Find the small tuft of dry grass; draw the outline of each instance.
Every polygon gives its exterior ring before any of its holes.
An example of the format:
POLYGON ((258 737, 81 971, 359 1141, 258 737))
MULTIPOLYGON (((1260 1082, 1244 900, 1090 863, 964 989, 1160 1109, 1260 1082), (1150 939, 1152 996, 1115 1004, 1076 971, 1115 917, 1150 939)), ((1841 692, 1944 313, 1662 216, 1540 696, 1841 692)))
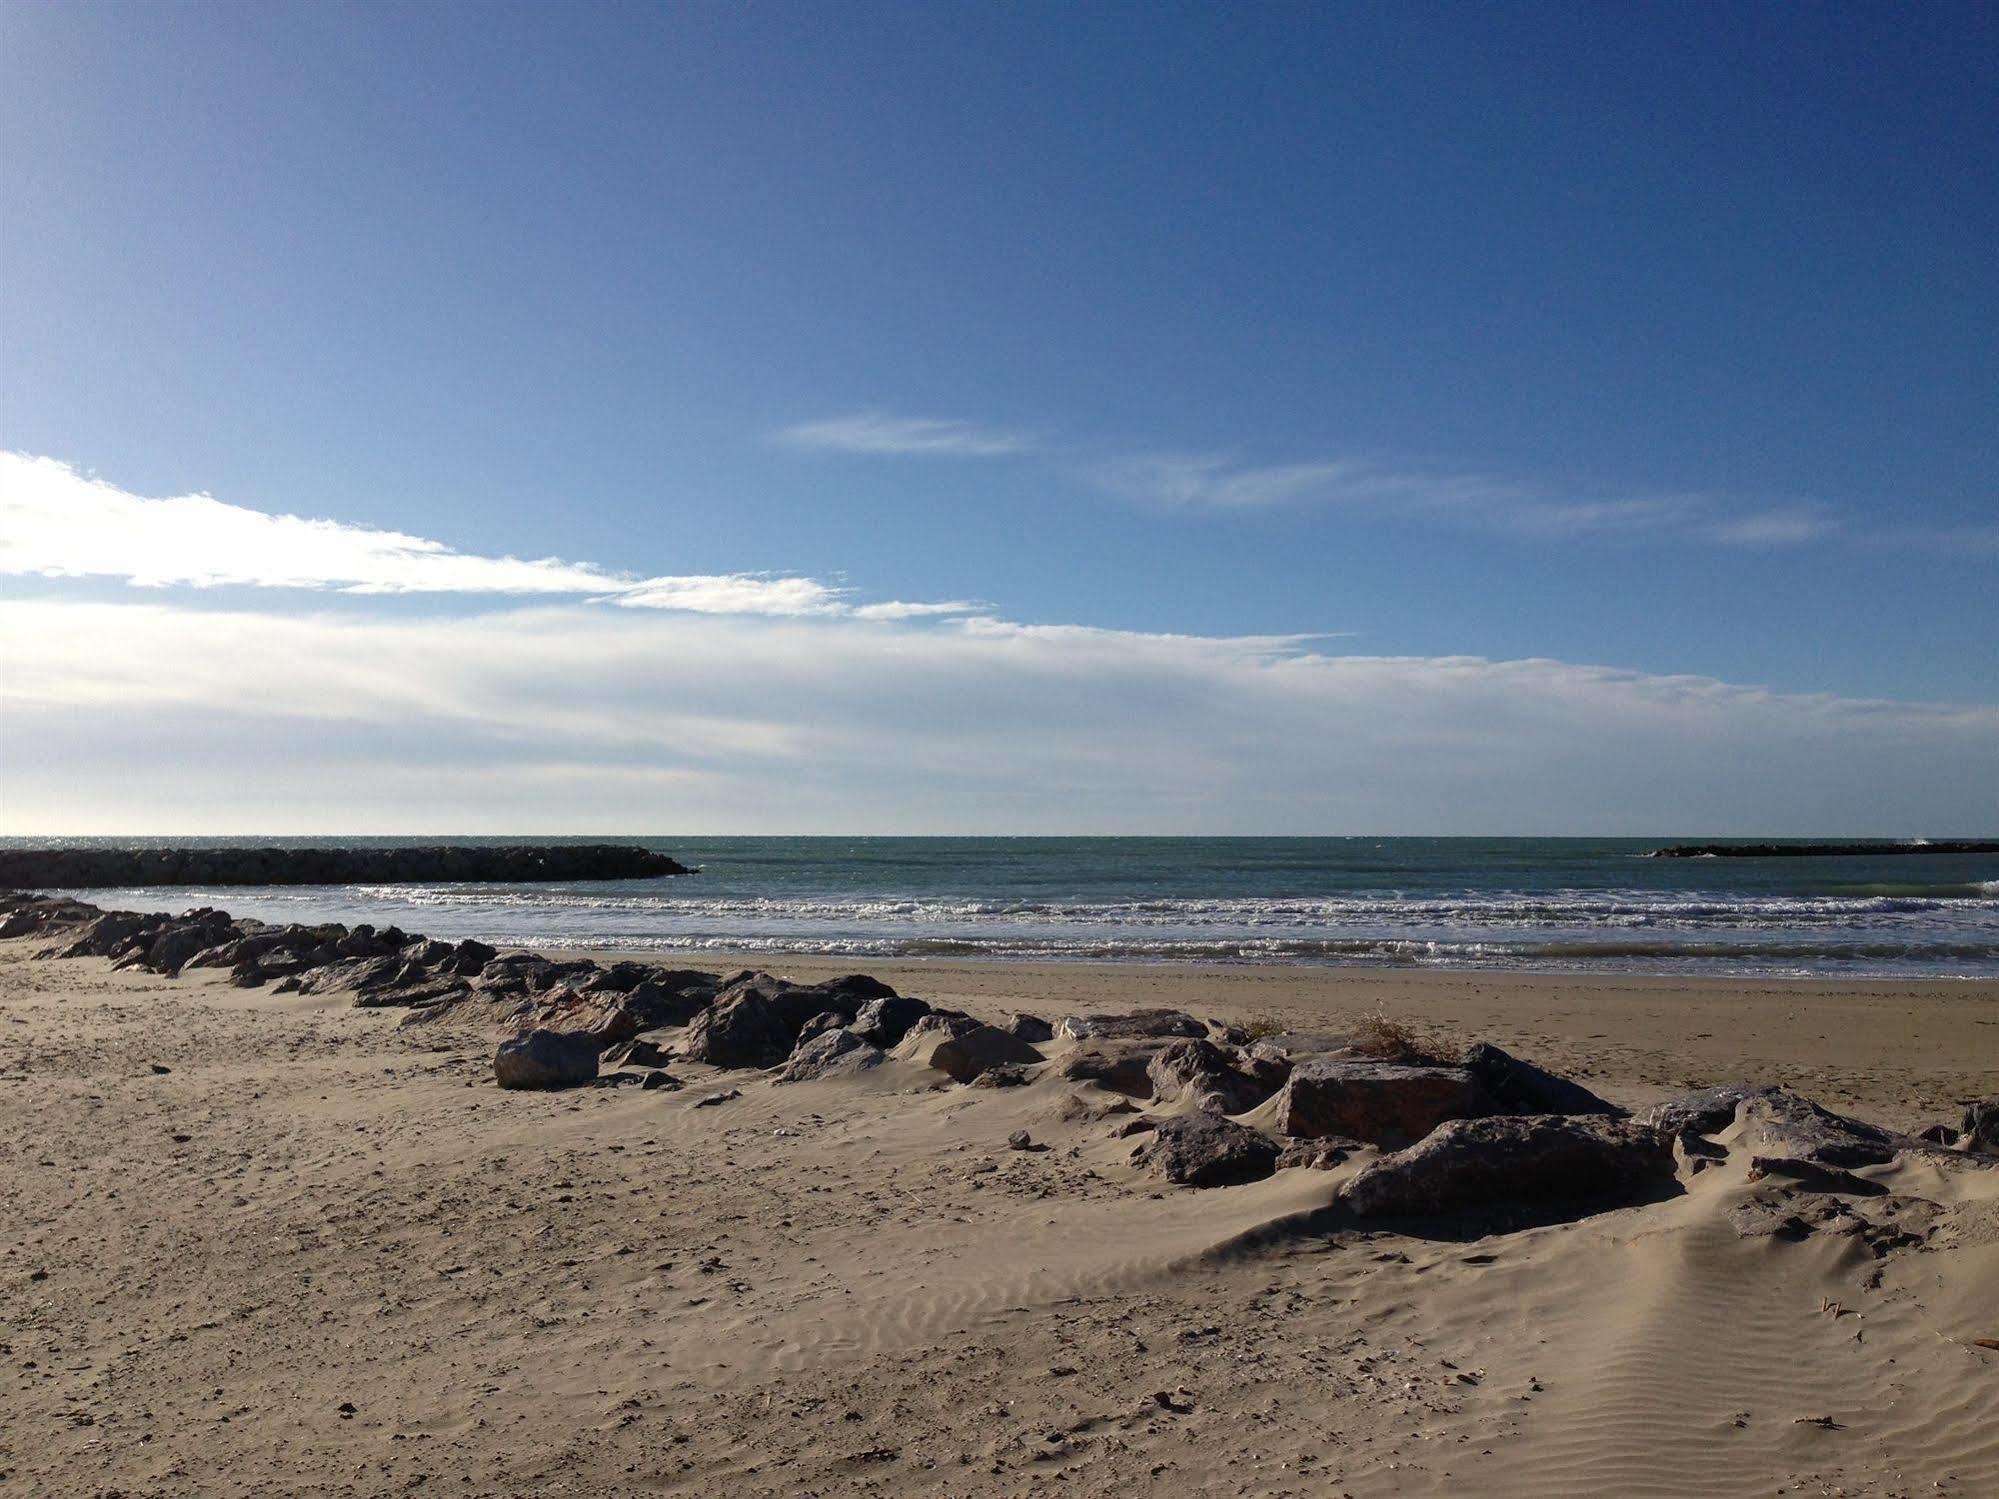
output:
POLYGON ((1252 1042, 1283 1033, 1288 1029, 1284 1022, 1272 1016, 1264 1015, 1247 1020, 1241 1028, 1252 1042))
POLYGON ((1361 1055, 1381 1060, 1411 1065, 1434 1064, 1441 1060, 1436 1043, 1405 1024, 1378 1011, 1359 1022, 1348 1035, 1348 1046, 1361 1055))

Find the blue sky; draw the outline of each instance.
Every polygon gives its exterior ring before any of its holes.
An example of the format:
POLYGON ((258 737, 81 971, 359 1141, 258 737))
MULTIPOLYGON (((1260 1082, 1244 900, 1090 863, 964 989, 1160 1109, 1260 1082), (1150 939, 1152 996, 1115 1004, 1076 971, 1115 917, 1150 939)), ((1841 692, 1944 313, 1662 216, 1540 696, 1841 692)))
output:
MULTIPOLYGON (((762 662, 777 634, 851 665, 853 692, 760 744, 772 767, 729 790, 671 777, 741 772, 747 722, 772 733, 768 683, 742 677, 742 703, 662 679, 646 712, 687 708, 717 737, 612 777, 606 739, 521 746, 483 707, 429 725, 443 765, 537 765, 537 816, 617 822, 1031 829, 1404 830, 1578 831, 1619 826, 1891 831, 1905 818, 1990 827, 1999 699, 1999 255, 1999 21, 1983 8, 1053 6, 15 6, 0 14, 0 446, 103 481, 86 493, 33 466, 5 589, 16 625, 132 652, 160 638, 159 609, 226 659, 275 620, 324 632, 300 651, 339 656, 376 630, 456 627, 496 642, 540 609, 672 655, 697 627, 705 650, 762 662), (1002 625, 1051 653, 1076 642, 1194 640, 1169 686, 1120 654, 1091 660, 1096 697, 1170 740, 1241 704, 1206 674, 1238 637, 1334 636, 1258 647, 1267 677, 1298 659, 1559 664, 1815 701, 1947 705, 1947 745, 1930 716, 1868 760, 1846 730, 1687 725, 1686 786, 1652 798, 1621 780, 1632 716, 1597 696, 1585 729, 1550 702, 1528 712, 1527 758, 1579 736, 1594 793, 1469 776, 1491 708, 1476 694, 1438 723, 1407 716, 1338 763, 1299 758, 1268 800, 1270 737, 1383 720, 1374 697, 1260 713, 1226 762, 1172 764, 1107 813, 1102 743, 1080 735, 1057 766, 954 780, 947 746, 977 727, 977 700, 893 721, 895 742, 936 746, 892 788, 825 767, 817 802, 771 800, 771 784, 905 652, 973 651, 943 678, 985 673, 996 706, 1008 665, 979 654, 1002 625), (561 559, 625 581, 414 574, 365 539, 370 527, 476 558, 561 559), (337 522, 348 561, 319 577, 284 536, 235 514, 131 509, 200 493, 239 511, 337 522), (121 541, 229 552, 228 564, 146 579, 121 541), (1388 764, 1457 735, 1460 756, 1424 785, 1388 785, 1388 764), (856 619, 855 610, 892 603, 980 603, 985 613, 856 619), (1867 789, 1914 766, 1933 783, 1922 798, 1867 789), (1324 801, 1332 772, 1365 779, 1373 799, 1324 801), (782 597, 704 582, 791 574, 782 597)), ((13 671, 9 821, 23 828, 225 820, 229 769, 193 723, 249 711, 221 686, 107 714, 107 685, 24 687, 13 671), (114 726, 182 767, 142 797, 124 764, 77 747, 114 726)), ((482 801, 407 780, 369 816, 523 827, 524 782, 499 777, 482 801)), ((238 742, 324 745, 321 718, 299 703, 266 714, 238 742)), ((331 817, 275 772, 255 783, 277 821, 331 817)), ((1052 659, 1013 685, 1047 703, 1052 659)), ((380 721, 380 686, 343 721, 380 721)), ((358 729, 348 768, 377 763, 358 729)))

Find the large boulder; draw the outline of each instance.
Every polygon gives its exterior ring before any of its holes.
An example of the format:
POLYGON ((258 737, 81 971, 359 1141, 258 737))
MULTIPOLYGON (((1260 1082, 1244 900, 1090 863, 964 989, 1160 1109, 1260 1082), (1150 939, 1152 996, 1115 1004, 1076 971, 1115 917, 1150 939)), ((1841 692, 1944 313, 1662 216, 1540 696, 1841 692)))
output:
POLYGON ((968 1083, 992 1067, 1033 1065, 1043 1060, 1042 1054, 1029 1044, 1003 1030, 974 1021, 967 1025, 960 1021, 932 1015, 917 1024, 896 1051, 896 1056, 945 1073, 960 1083, 968 1083))
POLYGON ((533 953, 516 953, 490 959, 477 972, 474 987, 498 996, 545 993, 561 984, 575 989, 590 975, 598 971, 595 963, 584 958, 559 962, 533 953))
POLYGON ((784 1060, 792 1049, 797 1028, 785 1026, 764 994, 751 986, 728 993, 695 1016, 688 1028, 681 1047, 682 1055, 691 1060, 725 1068, 756 1068, 772 1066, 784 1060))
POLYGON ((866 975, 852 975, 815 985, 799 985, 787 979, 760 972, 741 974, 726 982, 713 999, 716 1009, 739 997, 752 994, 761 1000, 770 1023, 783 1034, 783 1051, 787 1054, 807 1023, 824 1012, 838 1013, 844 1023, 853 1021, 862 1007, 873 1000, 896 998, 890 987, 866 975))
POLYGON ((1463 1063, 1503 1112, 1526 1114, 1589 1114, 1620 1115, 1624 1112, 1579 1084, 1514 1057, 1490 1043, 1478 1042, 1466 1052, 1463 1063))
POLYGON ((1679 1135, 1707 1136, 1719 1133, 1734 1122, 1738 1108, 1745 1099, 1770 1095, 1779 1091, 1774 1085, 1733 1082, 1696 1090, 1656 1104, 1640 1112, 1635 1122, 1679 1135))
POLYGON ((687 970, 656 969, 634 986, 620 993, 613 1007, 619 1017, 618 1028, 632 1026, 639 1030, 687 1024, 716 997, 715 975, 687 970))
POLYGON ((1496 1203, 1620 1199, 1672 1178, 1675 1164, 1670 1137, 1650 1128, 1600 1116, 1508 1115, 1447 1120, 1420 1142, 1369 1164, 1340 1190, 1340 1202, 1362 1216, 1435 1216, 1496 1203))
POLYGON ((298 976, 293 991, 314 994, 345 992, 365 993, 392 987, 403 972, 405 966, 399 955, 385 954, 372 957, 350 957, 312 969, 298 976))
POLYGON ((497 957, 497 949, 489 944, 472 939, 465 939, 457 943, 448 961, 449 971, 458 976, 469 978, 480 973, 485 964, 497 957))
POLYGON ((1318 1058, 1296 1065, 1278 1096, 1276 1126, 1283 1135, 1298 1137, 1342 1136, 1376 1144, 1397 1144, 1424 1137, 1443 1122, 1493 1113, 1493 1102, 1477 1079, 1463 1067, 1417 1066, 1376 1061, 1318 1058))
POLYGON ((146 919, 138 913, 115 911, 105 913, 88 924, 59 955, 65 958, 90 956, 111 957, 128 941, 139 933, 146 919))
POLYGON ((1171 1182, 1197 1187, 1224 1186, 1262 1179, 1274 1174, 1279 1153, 1276 1143, 1255 1130, 1214 1114, 1203 1113, 1163 1119, 1135 1151, 1135 1158, 1171 1182))
POLYGON ((1887 1163, 1905 1148, 1926 1148, 1919 1142, 1856 1119, 1835 1114, 1795 1094, 1780 1089, 1746 1098, 1737 1113, 1743 1127, 1741 1142, 1750 1152, 1753 1163, 1768 1171, 1784 1164, 1840 1169, 1887 1163))
POLYGON ((793 1055, 801 1048, 817 1037, 828 1032, 846 1028, 843 1018, 838 1012, 824 1011, 812 1018, 802 1027, 794 1044, 793 1055))
POLYGON ((1150 1074, 1150 1062, 1163 1048, 1161 1042, 1098 1042, 1084 1046, 1062 1057, 1058 1065, 1060 1076, 1072 1081, 1088 1083, 1134 1098, 1151 1098, 1153 1086, 1150 1074))
POLYGON ((537 1029, 502 1043, 495 1054, 494 1069, 497 1083, 504 1089, 541 1089, 573 1086, 593 1080, 598 1074, 599 1053, 597 1043, 587 1036, 537 1029))
POLYGON ((873 1068, 885 1060, 885 1052, 849 1029, 837 1028, 823 1031, 806 1040, 792 1053, 778 1079, 782 1082, 799 1082, 840 1074, 849 1074, 873 1068))
POLYGON ((1966 1108, 1958 1134, 1959 1148, 1978 1154, 1999 1155, 1999 1097, 1972 1102, 1966 1108))
POLYGON ((1240 1055, 1204 1039, 1186 1038, 1172 1041, 1151 1057, 1147 1071, 1155 1096, 1164 1102, 1185 1098, 1205 1112, 1236 1115, 1259 1106, 1277 1091, 1278 1081, 1254 1074, 1240 1065, 1240 1055))
POLYGON ((1168 1009, 1150 1009, 1120 1014, 1066 1017, 1056 1027, 1057 1036, 1065 1039, 1088 1040, 1168 1039, 1179 1037, 1206 1037, 1208 1028, 1186 1013, 1168 1009))
POLYGON ((1022 1040, 1034 1044, 1049 1042, 1055 1038, 1054 1027, 1046 1020, 1027 1012, 1018 1012, 1009 1016, 1003 1028, 1022 1040))
POLYGON ((868 1000, 855 1014, 850 1029, 873 1045, 885 1049, 894 1047, 901 1042, 915 1024, 932 1010, 924 1000, 890 995, 868 1000))

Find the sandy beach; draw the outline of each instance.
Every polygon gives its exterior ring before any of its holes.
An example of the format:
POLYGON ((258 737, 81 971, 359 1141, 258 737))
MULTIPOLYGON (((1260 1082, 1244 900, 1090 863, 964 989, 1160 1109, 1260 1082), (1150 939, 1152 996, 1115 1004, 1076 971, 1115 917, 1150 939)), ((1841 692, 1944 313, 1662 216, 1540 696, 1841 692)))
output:
MULTIPOLYGON (((1364 1160, 1208 1191, 1166 1184, 1131 1161, 1127 1101, 1055 1076, 1007 1089, 949 1085, 907 1062, 795 1085, 675 1060, 684 1088, 503 1092, 493 1085, 491 1025, 402 1025, 403 1012, 231 985, 215 968, 167 978, 90 959, 41 960, 30 937, 0 944, 0 1169, 10 1209, 0 1261, 0 1478, 18 1494, 533 1494, 1984 1495, 1999 1487, 1999 1351, 1976 1342, 1999 1337, 1999 1169, 1910 1156, 1860 1172, 1892 1201, 1934 1203, 1912 1243, 1871 1233, 1744 1234, 1729 1213, 1755 1190, 1739 1152, 1658 1199, 1496 1232, 1311 1224, 1364 1160)), ((987 1017, 1022 1008, 1051 1017, 1166 1005, 1228 1022, 1326 1029, 1386 1014, 1452 1045, 1487 1038, 1630 1106, 1735 1077, 1774 1081, 1897 1129, 1952 1117, 1999 1072, 1999 985, 1968 983, 1697 981, 1244 967, 1215 969, 937 962, 870 965, 900 991, 987 1017)), ((850 960, 783 962, 804 982, 852 970, 850 960)))

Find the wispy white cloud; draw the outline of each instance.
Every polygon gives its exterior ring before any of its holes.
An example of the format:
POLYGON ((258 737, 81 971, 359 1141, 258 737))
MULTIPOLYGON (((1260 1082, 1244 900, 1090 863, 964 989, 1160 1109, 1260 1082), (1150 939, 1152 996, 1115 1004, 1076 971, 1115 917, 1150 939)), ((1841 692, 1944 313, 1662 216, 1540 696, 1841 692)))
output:
POLYGON ((989 611, 992 605, 977 601, 960 600, 923 603, 888 601, 854 606, 850 611, 856 619, 880 621, 897 621, 933 617, 976 615, 989 611))
POLYGON ((136 495, 52 458, 0 451, 0 574, 116 578, 138 587, 245 587, 319 589, 361 594, 487 594, 588 596, 632 608, 767 615, 859 614, 867 619, 962 613, 977 606, 960 603, 858 603, 852 589, 801 576, 765 573, 637 577, 586 563, 478 555, 431 539, 349 523, 259 511, 198 494, 158 499, 136 495))
POLYGON ((1781 546, 1803 544, 1830 536, 1842 529, 1842 523, 1818 507, 1800 505, 1731 515, 1707 523, 1707 532, 1715 541, 1742 546, 1781 546))
POLYGON ((979 427, 960 420, 900 417, 878 412, 864 412, 811 421, 784 428, 776 434, 779 440, 792 446, 857 454, 978 458, 1006 456, 1030 451, 1036 444, 1026 434, 979 427))
POLYGON ((1558 661, 1337 655, 1296 637, 1206 637, 974 620, 923 627, 836 614, 782 618, 538 605, 461 619, 191 610, 160 604, 0 603, 0 647, 7 654, 8 832, 357 828, 353 801, 326 788, 369 785, 368 815, 385 829, 448 825, 466 830, 1029 831, 1923 831, 1960 825, 1964 808, 1987 804, 1999 708, 1848 699, 1558 661))
POLYGON ((273 587, 336 588, 358 592, 475 592, 575 594, 623 586, 614 576, 584 564, 465 554, 432 539, 330 520, 260 512, 197 494, 162 499, 137 496, 52 458, 0 452, 0 572, 58 577, 111 576, 141 587, 239 585, 273 587))
POLYGON ((1747 512, 1714 496, 1687 493, 1594 495, 1566 486, 1447 465, 1400 464, 1371 458, 1337 458, 1257 466, 1216 454, 1134 453, 1086 467, 1083 476, 1101 490, 1131 502, 1181 510, 1248 511, 1295 505, 1330 506, 1544 538, 1573 538, 1664 533, 1729 545, 1774 547, 1819 539, 1838 529, 1838 522, 1819 507, 1799 505, 1747 512))
POLYGON ((847 591, 807 577, 746 573, 652 578, 623 588, 611 597, 619 606, 716 614, 797 615, 827 615, 848 612, 847 591))

